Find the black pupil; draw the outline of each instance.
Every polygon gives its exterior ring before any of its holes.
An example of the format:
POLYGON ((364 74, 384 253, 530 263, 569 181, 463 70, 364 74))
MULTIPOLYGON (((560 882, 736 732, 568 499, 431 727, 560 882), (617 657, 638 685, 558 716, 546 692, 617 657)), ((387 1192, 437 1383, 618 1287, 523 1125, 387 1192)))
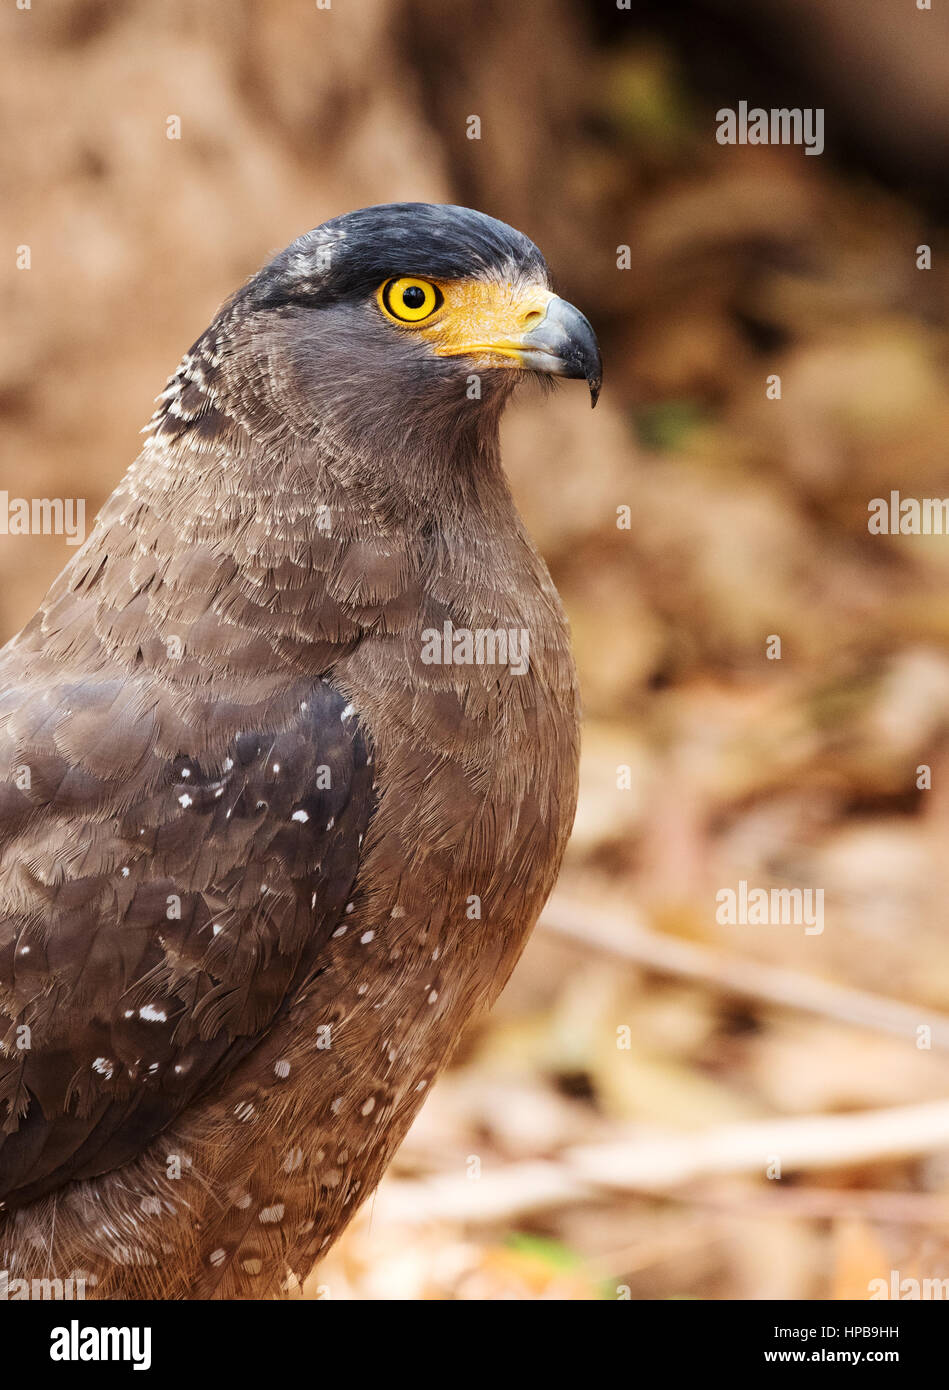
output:
POLYGON ((402 296, 403 303, 409 310, 416 310, 422 308, 426 299, 425 291, 420 287, 416 286, 412 286, 405 289, 402 296))

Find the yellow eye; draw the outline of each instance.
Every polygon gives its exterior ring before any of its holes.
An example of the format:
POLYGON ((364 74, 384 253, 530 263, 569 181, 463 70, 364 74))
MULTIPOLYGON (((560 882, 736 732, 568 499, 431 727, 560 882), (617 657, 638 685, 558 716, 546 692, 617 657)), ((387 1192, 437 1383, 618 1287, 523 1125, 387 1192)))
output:
POLYGON ((408 277, 387 281, 381 288, 378 296, 381 307, 390 318, 403 323, 417 323, 431 316, 443 304, 443 295, 436 285, 424 280, 408 277))

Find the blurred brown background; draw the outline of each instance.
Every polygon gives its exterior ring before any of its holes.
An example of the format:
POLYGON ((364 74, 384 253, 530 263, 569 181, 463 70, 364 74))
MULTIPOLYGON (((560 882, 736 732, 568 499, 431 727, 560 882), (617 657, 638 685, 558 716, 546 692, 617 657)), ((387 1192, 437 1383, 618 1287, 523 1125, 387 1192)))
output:
MULTIPOLYGON (((308 1296, 440 1298, 868 1297, 872 1281, 949 1275, 949 935, 945 926, 949 856, 949 538, 868 535, 871 497, 947 495, 949 276, 945 251, 949 141, 949 10, 866 0, 858 13, 831 0, 717 0, 677 5, 556 0, 331 0, 228 0, 62 0, 0 17, 3 207, 2 487, 15 497, 86 497, 89 520, 134 456, 154 395, 219 303, 273 251, 331 215, 376 201, 463 201, 521 227, 544 249, 560 291, 588 313, 602 340, 607 386, 592 417, 580 389, 521 398, 507 418, 505 456, 521 506, 570 610, 587 711, 581 807, 561 887, 498 1009, 471 1030, 376 1197, 305 1290, 308 1296), (718 145, 714 112, 738 104, 825 108, 826 150, 718 145), (717 925, 715 893, 739 882, 825 890, 825 928, 717 925), (932 270, 917 269, 919 245, 932 246, 932 270), (482 139, 465 138, 470 114, 481 117, 482 139), (15 268, 15 248, 28 245, 32 268, 15 268), (781 660, 766 659, 769 636, 781 636, 781 660)), ((0 631, 13 635, 70 553, 61 539, 0 536, 0 631)))

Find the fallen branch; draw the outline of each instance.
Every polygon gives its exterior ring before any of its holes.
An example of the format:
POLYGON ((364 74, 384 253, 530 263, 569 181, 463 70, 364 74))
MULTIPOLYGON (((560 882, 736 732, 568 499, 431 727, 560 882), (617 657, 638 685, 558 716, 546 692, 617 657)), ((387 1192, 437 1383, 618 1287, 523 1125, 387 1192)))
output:
POLYGON ((635 1139, 568 1150, 563 1158, 582 1184, 623 1191, 663 1191, 705 1178, 743 1173, 765 1176, 768 1166, 777 1160, 781 1174, 911 1157, 949 1148, 949 1101, 942 1101, 839 1115, 821 1115, 736 1123, 699 1131, 651 1133, 635 1139))
POLYGON ((632 917, 621 917, 591 906, 581 906, 557 895, 540 918, 540 925, 551 933, 657 972, 698 981, 716 990, 804 1012, 897 1037, 916 1044, 917 1031, 923 1024, 929 1028, 931 1048, 949 1051, 949 1017, 934 1010, 828 982, 815 977, 729 955, 717 949, 654 931, 632 917))
POLYGON ((691 1186, 669 1195, 720 1214, 817 1221, 860 1218, 866 1221, 896 1225, 949 1226, 949 1200, 937 1193, 896 1191, 881 1189, 850 1189, 795 1186, 788 1187, 773 1181, 766 1190, 724 1191, 711 1185, 691 1186))
POLYGON ((765 1120, 721 1126, 703 1131, 658 1131, 651 1129, 613 1143, 567 1149, 557 1159, 512 1164, 493 1170, 487 1164, 477 1180, 442 1174, 420 1180, 390 1180, 379 1186, 373 1218, 414 1225, 440 1221, 491 1224, 564 1205, 594 1200, 608 1192, 664 1194, 704 1180, 738 1174, 759 1175, 764 1182, 769 1165, 779 1162, 781 1174, 911 1157, 949 1149, 949 1101, 848 1114, 765 1120))

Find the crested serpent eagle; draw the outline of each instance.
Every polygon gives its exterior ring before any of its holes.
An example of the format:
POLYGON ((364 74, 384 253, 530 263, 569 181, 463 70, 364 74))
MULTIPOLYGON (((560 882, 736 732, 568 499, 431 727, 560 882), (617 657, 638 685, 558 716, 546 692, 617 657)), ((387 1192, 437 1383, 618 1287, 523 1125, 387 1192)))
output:
POLYGON ((302 236, 241 287, 184 357, 159 399, 143 449, 30 622, 0 653, 0 1264, 9 1278, 83 1278, 87 1297, 246 1298, 275 1296, 306 1274, 375 1186, 469 1017, 502 989, 554 882, 576 808, 579 702, 565 619, 548 571, 522 526, 500 466, 498 420, 515 383, 538 374, 585 378, 595 401, 601 378, 597 341, 584 315, 551 292, 545 260, 524 234, 466 208, 401 203, 345 214, 302 236))

